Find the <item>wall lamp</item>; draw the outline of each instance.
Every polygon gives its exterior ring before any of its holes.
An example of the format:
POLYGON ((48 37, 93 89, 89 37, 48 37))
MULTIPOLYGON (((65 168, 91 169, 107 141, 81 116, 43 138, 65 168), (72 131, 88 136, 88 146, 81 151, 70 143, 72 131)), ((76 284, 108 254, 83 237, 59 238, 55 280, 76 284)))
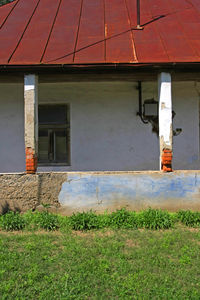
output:
MULTIPOLYGON (((140 118, 144 124, 149 124, 149 122, 152 126, 152 131, 156 133, 158 136, 159 132, 159 128, 158 111, 158 106, 159 108, 158 102, 154 98, 145 100, 143 104, 142 95, 142 87, 141 80, 140 82, 139 80, 137 90, 138 88, 138 94, 139 110, 137 113, 137 114, 140 118)), ((179 135, 182 131, 182 129, 180 128, 175 128, 177 129, 173 130, 173 135, 175 136, 179 135)), ((173 120, 176 114, 173 110, 172 113, 172 120, 173 120)))
POLYGON ((153 99, 154 98, 145 100, 143 104, 142 101, 142 88, 141 81, 139 81, 138 84, 138 93, 139 99, 138 97, 139 103, 139 110, 137 113, 137 114, 140 118, 144 124, 152 123, 153 122, 157 122, 158 124, 158 101, 157 101, 153 99))

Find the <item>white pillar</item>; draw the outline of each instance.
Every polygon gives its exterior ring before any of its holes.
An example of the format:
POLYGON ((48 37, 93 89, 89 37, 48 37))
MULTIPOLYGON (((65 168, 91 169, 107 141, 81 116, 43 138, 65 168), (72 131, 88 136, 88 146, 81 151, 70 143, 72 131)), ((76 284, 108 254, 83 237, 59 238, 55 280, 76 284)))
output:
POLYGON ((26 164, 26 172, 29 173, 35 173, 37 169, 37 165, 38 143, 38 79, 37 75, 31 74, 29 75, 25 75, 24 78, 24 103, 25 125, 25 142, 26 164))
POLYGON ((167 73, 163 72, 159 74, 158 79, 158 87, 159 109, 159 131, 160 153, 160 169, 166 172, 168 172, 172 171, 172 144, 173 140, 172 117, 172 102, 171 81, 171 77, 170 73, 167 73))

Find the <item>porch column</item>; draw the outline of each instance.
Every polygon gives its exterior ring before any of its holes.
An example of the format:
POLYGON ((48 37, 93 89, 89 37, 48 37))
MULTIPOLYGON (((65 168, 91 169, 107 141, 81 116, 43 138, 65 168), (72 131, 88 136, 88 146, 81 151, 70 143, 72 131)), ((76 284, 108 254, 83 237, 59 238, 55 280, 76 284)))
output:
POLYGON ((158 79, 158 87, 159 109, 159 131, 160 153, 160 170, 162 170, 165 172, 171 172, 172 170, 172 150, 173 152, 172 145, 173 134, 172 123, 172 105, 171 82, 171 75, 172 74, 163 72, 159 74, 158 79))
POLYGON ((37 170, 37 163, 38 141, 38 79, 37 75, 31 74, 24 76, 24 98, 25 128, 25 144, 26 166, 26 172, 30 174, 34 174, 37 170))

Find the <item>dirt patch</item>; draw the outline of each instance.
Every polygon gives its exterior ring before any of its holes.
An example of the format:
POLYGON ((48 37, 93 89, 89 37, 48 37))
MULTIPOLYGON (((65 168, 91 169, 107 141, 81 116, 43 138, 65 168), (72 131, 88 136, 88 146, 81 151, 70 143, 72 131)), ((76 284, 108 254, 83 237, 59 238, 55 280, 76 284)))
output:
POLYGON ((185 227, 185 230, 187 230, 191 232, 199 232, 200 230, 200 228, 199 228, 185 227))
POLYGON ((4 235, 8 235, 12 236, 13 235, 28 235, 32 234, 37 235, 45 235, 50 234, 58 236, 60 236, 64 234, 60 231, 47 231, 43 230, 31 231, 4 231, 0 230, 0 234, 4 235))
POLYGON ((192 238, 192 242, 193 242, 198 245, 200 245, 200 241, 193 239, 192 238))
POLYGON ((110 237, 114 235, 114 232, 110 230, 104 232, 100 232, 97 234, 101 237, 110 237))
POLYGON ((110 230, 103 232, 91 231, 93 232, 89 231, 72 231, 73 234, 77 236, 84 237, 109 237, 114 235, 114 232, 110 230))
POLYGON ((129 248, 138 247, 138 243, 134 242, 133 240, 127 239, 125 243, 125 246, 129 248))

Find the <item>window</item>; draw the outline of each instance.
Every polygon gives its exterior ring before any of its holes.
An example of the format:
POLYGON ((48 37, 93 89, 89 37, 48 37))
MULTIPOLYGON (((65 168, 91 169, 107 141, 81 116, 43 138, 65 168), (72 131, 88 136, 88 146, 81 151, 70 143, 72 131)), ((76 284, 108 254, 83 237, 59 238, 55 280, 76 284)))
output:
POLYGON ((39 128, 38 149, 38 160, 39 164, 44 165, 70 165, 70 133, 69 110, 69 105, 39 105, 38 108, 39 128))

